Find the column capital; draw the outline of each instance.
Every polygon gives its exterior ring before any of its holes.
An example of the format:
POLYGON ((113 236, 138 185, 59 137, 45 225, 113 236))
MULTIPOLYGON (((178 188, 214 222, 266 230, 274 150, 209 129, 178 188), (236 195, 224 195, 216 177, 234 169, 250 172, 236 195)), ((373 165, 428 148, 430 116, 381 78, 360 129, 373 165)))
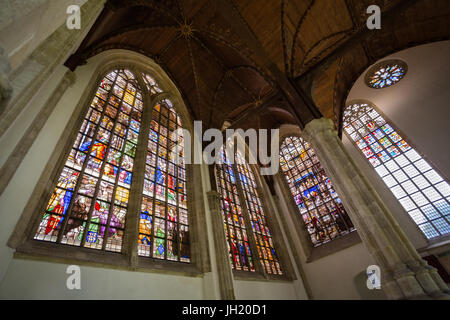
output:
POLYGON ((76 76, 75 72, 71 71, 72 70, 67 70, 62 80, 62 84, 63 83, 69 87, 73 85, 74 84, 76 80, 76 76))
POLYGON ((336 132, 334 124, 332 120, 327 118, 321 118, 319 119, 315 119, 309 122, 305 127, 302 132, 303 135, 306 140, 310 140, 315 136, 322 133, 329 131, 336 132))

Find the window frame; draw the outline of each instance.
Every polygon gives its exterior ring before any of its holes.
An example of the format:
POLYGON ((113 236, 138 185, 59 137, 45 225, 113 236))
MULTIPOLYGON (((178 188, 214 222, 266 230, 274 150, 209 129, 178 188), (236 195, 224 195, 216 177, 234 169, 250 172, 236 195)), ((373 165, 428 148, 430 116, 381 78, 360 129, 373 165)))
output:
MULTIPOLYGON (((300 244, 306 259, 306 263, 311 263, 318 260, 356 245, 363 243, 358 233, 357 229, 349 233, 332 240, 319 246, 315 247, 310 239, 310 235, 299 211, 291 192, 283 172, 280 167, 280 171, 276 174, 275 179, 280 191, 279 199, 285 202, 287 209, 285 213, 289 215, 294 224, 292 229, 294 230, 296 237, 300 240, 300 244)), ((295 126, 290 126, 285 128, 281 128, 282 132, 279 138, 279 144, 280 146, 279 155, 280 157, 281 147, 286 138, 292 137, 303 138, 300 127, 295 126)), ((287 221, 283 219, 283 224, 286 229, 290 230, 287 221)), ((293 236, 288 233, 289 241, 294 241, 293 236)), ((303 263, 296 255, 295 258, 300 265, 303 263)))
MULTIPOLYGON (((355 99, 346 103, 342 113, 342 131, 355 149, 365 164, 369 167, 380 182, 382 188, 384 188, 394 198, 398 205, 398 206, 409 220, 423 239, 430 245, 442 243, 450 239, 450 234, 446 235, 442 235, 432 238, 427 238, 424 232, 420 229, 418 224, 413 219, 395 196, 391 190, 386 184, 380 175, 376 171, 374 166, 370 163, 356 143, 344 128, 344 112, 349 106, 365 104, 374 109, 386 122, 386 124, 390 125, 393 130, 399 134, 418 155, 430 165, 432 169, 442 177, 445 181, 449 181, 448 177, 425 155, 420 150, 396 124, 376 105, 369 100, 361 99, 355 99)), ((404 155, 404 150, 400 155, 404 155)), ((447 199, 444 196, 443 199, 447 199)))
MULTIPOLYGON (((145 114, 150 115, 150 120, 154 106, 165 99, 170 99, 182 121, 183 127, 192 133, 192 128, 185 125, 189 121, 187 111, 181 112, 176 107, 182 100, 178 93, 165 88, 170 86, 164 76, 139 63, 112 61, 97 68, 72 111, 72 119, 77 119, 67 124, 66 130, 62 132, 57 144, 42 173, 8 242, 8 246, 16 250, 14 254, 16 258, 39 260, 60 263, 72 263, 130 270, 157 272, 197 277, 211 269, 210 262, 205 240, 207 235, 199 232, 205 224, 205 208, 198 204, 194 204, 192 200, 202 192, 202 186, 195 186, 191 183, 186 184, 188 218, 190 231, 190 263, 137 256, 137 242, 139 231, 140 201, 143 195, 142 190, 132 191, 133 187, 137 185, 136 178, 143 179, 144 173, 138 174, 138 168, 133 169, 133 180, 130 189, 130 196, 121 253, 35 240, 34 236, 42 217, 42 213, 46 206, 55 186, 85 117, 95 96, 101 81, 112 71, 123 69, 129 70, 135 76, 143 101, 143 110, 141 126, 136 154, 141 150, 146 154, 148 140, 143 131, 149 131, 151 122, 145 123, 145 114), (141 73, 148 74, 155 78, 163 92, 150 95, 141 73), (137 220, 136 231, 130 229, 133 220, 137 220), (133 191, 139 203, 131 203, 133 191), (134 206, 138 209, 132 212, 134 206), (136 246, 129 247, 134 242, 136 246)), ((190 164, 186 164, 186 181, 192 181, 193 177, 199 177, 200 173, 198 168, 190 164)))
MULTIPOLYGON (((258 166, 254 164, 250 164, 247 160, 250 156, 248 145, 245 143, 245 155, 241 155, 245 160, 255 179, 256 188, 260 196, 261 205, 264 211, 268 227, 270 229, 275 251, 276 250, 280 266, 283 273, 280 275, 270 274, 262 267, 258 252, 256 248, 255 239, 253 228, 246 228, 250 220, 247 203, 245 199, 244 192, 240 179, 236 161, 232 164, 232 168, 236 181, 236 185, 243 218, 245 223, 247 235, 252 254, 255 271, 248 271, 231 268, 235 280, 269 281, 274 282, 279 281, 283 282, 296 280, 297 278, 293 269, 282 235, 281 227, 275 215, 276 210, 269 200, 271 194, 267 186, 258 171, 258 166)), ((219 164, 214 164, 214 178, 217 186, 220 186, 218 171, 223 169, 218 169, 219 164)), ((223 218, 222 209, 220 205, 220 210, 222 217, 222 223, 227 223, 223 218)), ((228 233, 225 229, 225 237, 228 244, 228 233)), ((222 199, 222 193, 218 190, 219 195, 222 199)), ((236 157, 235 152, 232 156, 236 157)), ((227 257, 230 255, 226 252, 227 257)), ((220 164, 222 167, 224 164, 220 164)))

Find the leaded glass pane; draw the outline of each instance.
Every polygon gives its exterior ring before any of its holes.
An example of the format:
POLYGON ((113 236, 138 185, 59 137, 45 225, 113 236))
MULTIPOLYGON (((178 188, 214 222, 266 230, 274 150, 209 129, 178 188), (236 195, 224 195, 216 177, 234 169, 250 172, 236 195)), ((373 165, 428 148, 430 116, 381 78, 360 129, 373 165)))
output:
MULTIPOLYGON (((150 129, 144 177, 144 183, 140 218, 138 242, 138 254, 141 256, 173 261, 190 262, 189 227, 187 205, 187 197, 184 155, 184 137, 182 133, 181 120, 169 100, 165 100, 153 107, 150 129), (179 157, 179 162, 175 156, 175 151, 179 157)), ((154 80, 147 75, 145 79, 148 86, 151 82, 155 86, 154 80)))
POLYGON ((277 254, 274 245, 271 233, 263 207, 254 174, 242 155, 237 151, 235 155, 236 162, 236 166, 243 191, 245 200, 249 214, 250 221, 258 252, 260 262, 268 274, 281 275, 283 274, 277 254))
POLYGON ((247 236, 247 232, 242 212, 242 208, 240 203, 236 177, 230 160, 226 153, 222 147, 220 154, 222 165, 216 165, 216 175, 218 191, 221 195, 221 207, 224 220, 224 226, 227 237, 227 242, 232 269, 255 272, 253 254, 251 250, 247 236))
MULTIPOLYGON (((310 144, 299 137, 289 137, 284 140, 280 150, 280 165, 299 211, 310 235, 310 238, 314 246, 319 246, 341 236, 349 233, 355 230, 355 229, 341 201, 333 187, 331 181, 326 174, 310 144)), ((385 179, 392 179, 390 176, 385 179)))
MULTIPOLYGON (((375 135, 368 143, 368 149, 374 152, 377 162, 369 161, 377 172, 424 234, 429 239, 450 234, 450 221, 447 215, 450 208, 450 203, 448 198, 450 186, 434 168, 415 150, 408 143, 390 124, 375 124, 375 132, 383 131, 387 136, 375 135), (386 170, 381 163, 382 162, 392 175, 386 176, 386 170), (383 151, 376 150, 378 145, 382 146, 383 151)), ((357 119, 366 127, 372 127, 374 118, 381 118, 381 123, 387 123, 371 106, 365 103, 349 105, 344 113, 344 126, 347 133, 357 145, 361 138, 367 139, 354 132, 356 128, 354 124, 357 119)))
POLYGON ((59 176, 58 181, 48 203, 35 236, 36 240, 47 241, 108 251, 121 252, 129 195, 132 179, 134 152, 139 132, 142 107, 142 101, 133 74, 127 70, 116 70, 111 72, 102 80, 87 112, 71 151, 59 176))

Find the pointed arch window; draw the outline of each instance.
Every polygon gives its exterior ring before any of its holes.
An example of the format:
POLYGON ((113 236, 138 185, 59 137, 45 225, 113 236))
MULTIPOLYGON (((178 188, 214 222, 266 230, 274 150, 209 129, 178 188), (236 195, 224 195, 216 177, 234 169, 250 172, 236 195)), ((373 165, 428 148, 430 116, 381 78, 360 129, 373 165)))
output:
POLYGON ((223 163, 215 167, 218 190, 221 196, 221 206, 224 219, 224 224, 231 263, 233 269, 254 272, 258 269, 254 265, 258 259, 265 273, 279 276, 283 274, 279 259, 277 255, 271 233, 263 207, 254 175, 244 158, 237 151, 234 156, 234 161, 230 161, 229 157, 222 146, 220 154, 223 163))
POLYGON ((126 69, 119 69, 108 73, 100 82, 95 95, 86 113, 69 154, 59 174, 56 184, 43 211, 34 239, 41 241, 119 253, 123 252, 125 233, 137 241, 136 251, 139 256, 190 263, 190 252, 186 181, 186 170, 183 151, 184 145, 181 120, 170 100, 166 99, 144 110, 143 93, 153 95, 162 92, 155 80, 145 73, 133 73, 126 69), (127 228, 127 218, 131 213, 140 218, 136 231, 127 228), (175 145, 179 153, 175 160, 172 151, 175 145), (135 168, 142 168, 137 173, 135 168), (141 149, 146 151, 138 154, 141 149))
POLYGON ((249 215, 251 225, 256 244, 258 255, 263 266, 268 274, 282 274, 282 272, 277 254, 275 250, 273 241, 261 200, 254 175, 244 157, 238 152, 236 152, 236 166, 243 192, 245 201, 249 215))
POLYGON ((186 187, 186 169, 184 161, 178 163, 174 153, 175 146, 180 147, 178 156, 183 156, 184 148, 184 138, 182 134, 182 123, 171 102, 166 99, 154 107, 151 121, 145 169, 145 175, 139 229, 139 255, 154 258, 185 262, 190 262, 189 233, 186 187))
POLYGON ((348 106, 344 113, 344 127, 347 134, 375 169, 377 173, 398 200, 426 237, 430 239, 450 234, 450 186, 443 178, 393 127, 374 107, 366 103, 356 103, 348 106))
POLYGON ((237 270, 250 271, 255 272, 253 257, 248 238, 240 200, 236 177, 231 163, 222 147, 220 154, 223 164, 221 165, 216 165, 216 175, 218 182, 218 190, 221 195, 221 206, 224 219, 224 225, 227 236, 227 243, 232 267, 237 270))
POLYGON ((300 137, 291 136, 284 139, 280 151, 280 165, 283 172, 292 195, 308 231, 312 243, 316 247, 329 242, 341 236, 356 231, 342 203, 331 182, 320 163, 318 158, 308 142, 305 141, 300 137))

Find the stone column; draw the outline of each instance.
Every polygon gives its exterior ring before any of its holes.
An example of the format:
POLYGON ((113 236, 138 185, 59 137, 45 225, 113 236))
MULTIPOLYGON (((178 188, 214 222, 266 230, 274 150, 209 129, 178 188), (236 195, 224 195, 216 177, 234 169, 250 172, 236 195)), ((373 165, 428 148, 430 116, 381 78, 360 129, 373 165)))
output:
POLYGON ((13 91, 12 85, 9 79, 9 73, 11 69, 8 59, 4 54, 4 49, 0 45, 0 116, 6 108, 6 106, 11 98, 13 91))
MULTIPOLYGON (((102 10, 106 0, 88 0, 81 8, 81 14, 82 20, 81 29, 69 30, 64 22, 60 27, 59 27, 33 51, 31 55, 21 63, 21 65, 8 73, 9 80, 14 91, 10 93, 10 99, 4 103, 0 99, 0 137, 6 132, 9 127, 25 108, 38 91, 53 74, 57 67, 64 63, 71 53, 75 51, 86 35, 102 10)), ((0 63, 0 80, 2 71, 1 62, 0 63)))
POLYGON ((335 130, 333 122, 329 119, 321 118, 312 121, 306 125, 302 135, 312 145, 344 204, 364 244, 381 269, 381 286, 390 299, 450 299, 448 287, 438 275, 434 268, 429 267, 421 258, 371 184, 362 174, 346 150, 335 130))
POLYGON ((72 71, 68 70, 56 88, 55 88, 42 109, 34 120, 21 139, 0 170, 0 196, 7 186, 32 145, 55 108, 68 88, 75 83, 76 76, 72 71))
POLYGON ((214 236, 215 256, 218 274, 220 295, 222 300, 235 300, 233 281, 233 276, 229 259, 226 235, 225 233, 223 217, 220 206, 220 194, 216 191, 209 191, 207 194, 209 207, 211 214, 212 227, 214 231, 214 236))

